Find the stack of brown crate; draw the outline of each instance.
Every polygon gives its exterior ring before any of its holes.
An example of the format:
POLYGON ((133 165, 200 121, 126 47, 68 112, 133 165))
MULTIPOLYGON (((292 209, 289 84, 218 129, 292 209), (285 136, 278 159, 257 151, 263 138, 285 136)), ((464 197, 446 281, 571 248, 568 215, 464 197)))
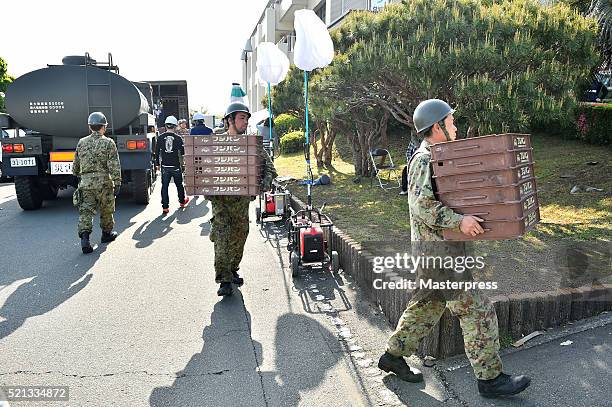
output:
POLYGON ((246 135, 213 135, 203 136, 184 136, 185 154, 185 176, 186 194, 191 195, 221 195, 254 196, 259 195, 260 189, 262 158, 262 136, 246 135))
POLYGON ((484 220, 481 224, 486 233, 473 237, 469 237, 458 231, 445 230, 443 234, 446 240, 483 240, 519 238, 539 222, 540 218, 533 164, 533 155, 529 135, 525 134, 501 134, 466 139, 436 144, 431 147, 433 172, 437 199, 458 213, 476 216, 484 220))

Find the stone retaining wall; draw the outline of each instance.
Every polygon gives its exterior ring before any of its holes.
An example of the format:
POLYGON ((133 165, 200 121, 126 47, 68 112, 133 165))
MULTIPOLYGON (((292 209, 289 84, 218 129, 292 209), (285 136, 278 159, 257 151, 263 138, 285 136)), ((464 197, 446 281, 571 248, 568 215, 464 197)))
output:
MULTIPOLYGON (((510 336, 515 340, 534 331, 556 326, 612 310, 612 284, 604 284, 599 286, 588 286, 577 288, 564 288, 552 291, 504 295, 498 295, 490 298, 494 304, 498 318, 500 338, 510 336)), ((372 263, 374 255, 363 249, 360 244, 334 225, 331 237, 325 237, 333 242, 334 250, 338 251, 342 269, 351 275, 365 291, 370 299, 380 307, 392 327, 395 327, 410 298, 410 291, 393 289, 379 290, 373 289, 373 280, 372 263)), ((440 358, 463 353, 463 338, 458 318, 451 315, 447 309, 431 334, 422 341, 419 351, 424 354, 440 358)), ((387 282, 402 276, 392 272, 375 275, 387 282)), ((292 207, 297 210, 306 207, 299 199, 292 197, 292 207)))

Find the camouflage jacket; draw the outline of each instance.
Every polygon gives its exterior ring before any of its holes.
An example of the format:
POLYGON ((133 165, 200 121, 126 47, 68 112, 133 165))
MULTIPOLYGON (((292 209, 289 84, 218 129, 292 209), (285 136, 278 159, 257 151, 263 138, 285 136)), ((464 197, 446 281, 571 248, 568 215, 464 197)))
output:
MULTIPOLYGON (((454 258, 467 256, 467 248, 464 241, 444 241, 442 233, 443 229, 458 229, 463 216, 457 213, 435 198, 432 176, 430 143, 424 140, 409 162, 408 183, 408 195, 410 215, 411 235, 411 248, 413 256, 420 256, 445 258, 449 256, 454 258)), ((434 264, 427 266, 419 266, 416 271, 418 279, 441 282, 450 281, 472 281, 472 271, 455 272, 452 268, 440 268, 434 264)), ((421 299, 432 295, 438 298, 453 299, 463 290, 443 289, 445 290, 418 289, 413 299, 421 299)))
POLYGON ((79 140, 76 151, 73 163, 73 174, 80 178, 79 188, 86 189, 96 189, 102 187, 112 187, 121 185, 121 170, 118 152, 115 144, 113 140, 94 131, 92 134, 79 140))
POLYGON ((410 215, 411 235, 411 241, 443 241, 442 230, 446 228, 458 228, 463 216, 457 213, 436 199, 433 186, 432 171, 430 164, 431 157, 430 144, 424 139, 419 148, 414 154, 409 164, 408 181, 408 195, 410 215))

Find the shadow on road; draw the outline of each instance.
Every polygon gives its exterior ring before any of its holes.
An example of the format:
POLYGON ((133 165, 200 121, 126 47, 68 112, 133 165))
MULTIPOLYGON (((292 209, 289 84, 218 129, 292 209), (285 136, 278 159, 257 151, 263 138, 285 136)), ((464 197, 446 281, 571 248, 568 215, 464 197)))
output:
MULTIPOLYGON (((4 239, 0 248, 0 257, 2 261, 0 276, 0 298, 5 290, 10 293, 0 309, 0 317, 4 319, 0 324, 0 340, 12 334, 29 318, 47 313, 60 305, 86 287, 94 275, 88 273, 100 257, 112 244, 100 244, 99 215, 94 220, 94 229, 92 235, 93 253, 86 255, 82 254, 77 234, 78 212, 72 205, 72 190, 61 192, 58 199, 46 202, 44 207, 35 211, 24 211, 13 208, 7 222, 3 224, 3 232, 11 239, 4 239)), ((115 230, 120 233, 133 225, 130 219, 143 210, 143 206, 137 206, 119 198, 115 215, 115 230)))
POLYGON ((315 320, 304 315, 284 314, 277 321, 274 343, 275 357, 275 371, 266 371, 263 367, 263 345, 251 338, 251 320, 249 312, 245 310, 241 295, 238 290, 234 296, 226 298, 215 304, 210 324, 203 329, 203 347, 201 352, 193 355, 183 370, 178 372, 172 386, 154 388, 149 400, 151 406, 262 406, 297 406, 301 399, 301 393, 318 386, 326 379, 327 371, 335 365, 342 356, 337 346, 337 341, 333 334, 315 320), (321 341, 329 345, 321 347, 321 341))

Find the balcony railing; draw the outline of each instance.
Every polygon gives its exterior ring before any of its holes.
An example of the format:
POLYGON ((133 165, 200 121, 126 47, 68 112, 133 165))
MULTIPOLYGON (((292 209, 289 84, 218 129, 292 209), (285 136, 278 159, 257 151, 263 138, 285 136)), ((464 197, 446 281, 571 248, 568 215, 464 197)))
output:
POLYGON ((281 40, 276 44, 279 45, 281 49, 282 48, 286 49, 288 53, 289 52, 293 52, 294 50, 295 45, 296 37, 295 35, 286 35, 281 38, 281 40))

